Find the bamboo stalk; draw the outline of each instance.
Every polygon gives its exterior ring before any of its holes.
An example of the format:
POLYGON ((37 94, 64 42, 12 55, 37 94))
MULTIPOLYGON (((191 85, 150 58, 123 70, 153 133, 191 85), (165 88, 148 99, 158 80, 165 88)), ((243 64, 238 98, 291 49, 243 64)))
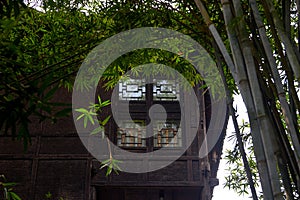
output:
MULTIPOLYGON (((298 41, 300 40, 300 0, 296 0, 297 12, 298 21, 297 24, 297 31, 296 31, 298 34, 298 41)), ((299 50, 300 52, 300 46, 298 42, 298 52, 299 50)))
POLYGON ((290 40, 291 38, 291 20, 290 16, 291 12, 290 13, 291 1, 289 0, 286 0, 282 1, 282 7, 283 23, 285 31, 286 32, 288 37, 289 37, 290 40))
MULTIPOLYGON (((201 1, 195 0, 195 2, 200 11, 214 38, 224 58, 227 65, 232 73, 233 76, 238 85, 242 95, 247 107, 250 122, 252 131, 253 141, 256 145, 254 145, 254 149, 260 174, 260 178, 262 185, 265 199, 272 199, 272 190, 269 176, 268 175, 268 170, 265 157, 261 139, 260 136, 260 131, 258 128, 258 121, 254 118, 255 114, 254 106, 248 84, 247 77, 243 71, 239 72, 239 76, 237 76, 236 68, 233 63, 230 56, 215 27, 210 20, 206 10, 201 1)), ((236 66, 242 65, 243 61, 238 63, 236 58, 236 66)), ((220 1, 225 4, 223 4, 223 8, 227 1, 220 1)), ((231 45, 239 43, 230 42, 231 45)), ((234 53, 238 49, 232 49, 234 53)), ((241 67, 238 67, 237 70, 242 69, 241 67)), ((230 34, 227 30, 229 37, 230 40, 230 34)), ((228 22, 227 24, 226 24, 228 29, 228 22)), ((226 14, 225 17, 226 18, 226 14)))
POLYGON ((254 103, 256 112, 256 116, 259 121, 259 125, 262 141, 266 156, 267 164, 269 170, 269 174, 271 182, 273 197, 275 200, 279 200, 283 199, 280 186, 279 176, 277 172, 277 165, 276 163, 277 157, 275 156, 278 146, 277 142, 271 137, 274 130, 266 112, 264 105, 264 101, 258 80, 258 75, 256 71, 255 63, 253 57, 250 42, 248 38, 247 32, 245 31, 246 27, 243 17, 243 12, 240 1, 236 0, 233 0, 233 5, 237 18, 241 19, 238 24, 239 35, 241 43, 240 43, 243 56, 245 61, 245 65, 249 79, 248 78, 249 82, 254 103))
POLYGON ((223 42, 217 30, 212 22, 209 17, 208 13, 205 8, 201 0, 194 0, 204 19, 205 22, 209 29, 217 44, 224 58, 227 65, 230 69, 231 73, 235 80, 237 80, 237 76, 234 64, 223 42))
POLYGON ((300 55, 299 51, 295 50, 293 43, 291 41, 285 31, 284 28, 283 24, 279 17, 277 12, 273 4, 272 0, 264 0, 266 1, 262 1, 263 6, 265 10, 267 10, 271 13, 272 19, 277 30, 279 34, 278 34, 281 40, 285 47, 286 53, 287 51, 287 56, 292 68, 296 78, 299 83, 300 81, 300 63, 299 58, 300 60, 300 55))
MULTIPOLYGON (((292 159, 293 156, 294 157, 293 153, 288 155, 291 157, 287 157, 287 153, 289 153, 285 150, 289 149, 289 144, 288 139, 286 136, 286 132, 284 129, 280 129, 280 125, 282 125, 281 116, 276 115, 277 111, 276 104, 276 99, 274 95, 275 93, 268 91, 271 84, 270 82, 268 86, 264 80, 263 80, 261 76, 260 77, 260 84, 262 88, 263 98, 266 100, 265 104, 268 109, 266 109, 268 115, 270 119, 270 121, 274 127, 275 131, 272 135, 274 139, 278 141, 279 146, 283 148, 278 148, 276 155, 278 163, 278 167, 283 186, 285 191, 285 195, 286 199, 293 199, 292 184, 291 178, 290 178, 287 164, 289 159, 291 159, 290 161, 296 161, 292 159)), ((291 168, 291 172, 293 172, 293 168, 291 168)), ((294 164, 296 164, 296 162, 291 163, 294 164)), ((295 176, 296 178, 297 180, 297 176, 295 176)))
POLYGON ((230 4, 228 0, 222 0, 223 13, 227 30, 227 32, 233 54, 234 59, 238 74, 239 79, 236 79, 236 81, 243 97, 243 99, 247 108, 251 129, 252 136, 254 145, 254 151, 257 162, 257 166, 258 166, 261 183, 265 199, 272 199, 272 192, 271 183, 270 179, 268 175, 269 174, 267 165, 264 151, 260 135, 260 132, 258 122, 254 117, 256 115, 254 105, 252 98, 252 95, 250 91, 248 80, 245 70, 243 57, 240 48, 238 40, 234 33, 234 29, 230 29, 229 25, 231 22, 233 17, 231 12, 231 8, 230 4))
POLYGON ((283 114, 289 132, 295 149, 294 153, 298 164, 298 168, 300 169, 300 146, 298 138, 299 131, 297 131, 297 129, 294 123, 294 120, 290 111, 288 103, 286 99, 286 93, 283 88, 282 79, 281 81, 280 77, 275 59, 273 56, 273 52, 267 36, 265 28, 258 10, 258 8, 257 4, 255 0, 249 0, 252 10, 259 32, 262 43, 269 63, 275 84, 278 94, 279 101, 280 101, 283 114))
MULTIPOLYGON (((217 61, 217 65, 219 69, 224 85, 226 93, 227 104, 230 114, 231 114, 235 130, 239 150, 242 157, 244 167, 246 172, 247 178, 251 192, 253 200, 258 200, 258 198, 254 184, 253 177, 252 179, 252 174, 246 154, 244 147, 243 142, 239 128, 238 122, 237 121, 236 112, 233 106, 233 99, 230 94, 230 93, 226 80, 224 72, 222 68, 221 61, 221 59, 219 55, 216 50, 215 56, 216 54, 217 61)), ((218 48, 214 45, 215 47, 213 48, 218 48)))
POLYGON ((274 23, 272 19, 271 12, 270 14, 269 10, 265 10, 267 20, 269 21, 270 25, 270 29, 272 32, 275 43, 276 48, 278 51, 278 53, 280 56, 281 63, 284 70, 285 70, 286 76, 288 80, 289 88, 291 92, 292 97, 298 110, 300 110, 300 102, 295 89, 294 82, 294 75, 292 70, 284 53, 284 48, 283 50, 282 44, 278 36, 274 23))
MULTIPOLYGON (((290 144, 289 138, 288 138, 284 127, 282 123, 282 118, 276 106, 276 102, 274 101, 270 103, 270 111, 272 114, 274 123, 276 124, 278 133, 277 134, 278 141, 280 142, 281 150, 283 156, 282 156, 286 161, 286 163, 289 167, 291 175, 291 177, 296 185, 298 191, 300 191, 300 181, 299 177, 300 175, 299 166, 297 166, 295 155, 290 144)), ((272 92, 269 98, 274 99, 275 99, 275 97, 272 92)))
POLYGON ((256 71, 255 63, 253 58, 250 41, 249 42, 248 36, 245 30, 246 26, 243 17, 243 12, 239 1, 234 0, 233 3, 237 18, 241 19, 238 24, 239 35, 241 43, 240 43, 243 56, 245 61, 245 65, 249 79, 250 86, 256 112, 256 116, 259 121, 259 126, 263 144, 266 156, 267 164, 269 171, 269 175, 271 180, 271 184, 273 193, 273 199, 283 199, 280 187, 279 176, 277 172, 276 155, 275 157, 276 150, 278 146, 275 141, 272 137, 272 133, 274 130, 267 114, 264 105, 264 101, 260 87, 258 83, 258 75, 256 71))

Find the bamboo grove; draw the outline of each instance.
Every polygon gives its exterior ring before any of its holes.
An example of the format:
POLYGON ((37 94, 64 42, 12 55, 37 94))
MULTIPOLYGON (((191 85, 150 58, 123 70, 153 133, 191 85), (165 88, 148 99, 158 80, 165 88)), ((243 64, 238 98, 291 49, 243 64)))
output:
MULTIPOLYGON (((275 199, 300 199, 300 136, 299 132, 300 114, 299 88, 300 80, 300 0, 217 0, 149 1, 145 0, 99 1, 87 1, 83 0, 67 1, 62 0, 54 1, 47 0, 41 1, 17 1, 5 0, 0 2, 1 31, 0 54, 1 71, 0 102, 0 125, 6 134, 14 134, 26 144, 30 144, 30 134, 28 130, 29 119, 33 114, 42 120, 49 119, 53 120, 64 115, 71 110, 65 109, 60 112, 51 113, 53 106, 67 106, 48 102, 58 87, 71 87, 74 75, 87 53, 104 39, 122 31, 139 27, 152 26, 168 28, 179 31, 190 36, 201 44, 215 60, 226 84, 227 90, 228 107, 235 125, 238 150, 243 162, 252 198, 275 199), (252 167, 250 165, 236 118, 239 111, 232 108, 233 96, 236 92, 241 94, 248 112, 256 164, 259 174, 263 195, 258 194, 252 167), (38 11, 32 8, 35 2, 44 10, 38 11), (46 87, 54 88, 45 94, 46 87)), ((124 74, 134 62, 139 62, 141 54, 117 64, 121 66, 110 78, 124 74)), ((152 60, 144 56, 143 60, 152 60)))
MULTIPOLYGON (((229 1, 223 0, 221 3, 228 38, 232 55, 230 56, 215 27, 211 21, 205 7, 201 1, 195 1, 211 32, 217 44, 226 64, 230 70, 239 89, 246 105, 250 121, 252 140, 263 190, 263 194, 264 199, 293 199, 299 196, 294 192, 299 190, 299 155, 300 151, 299 147, 299 126, 297 116, 299 116, 299 98, 296 93, 296 89, 299 83, 299 49, 296 43, 298 36, 291 33, 292 29, 299 34, 298 25, 291 21, 293 15, 298 15, 297 11, 291 2, 284 1, 281 9, 276 9, 273 1, 264 1, 260 4, 254 0, 243 4, 239 1, 229 1), (238 19, 234 27, 230 26, 234 19, 238 19), (248 13, 244 13, 245 5, 247 6, 248 13), (290 12, 294 8, 295 13, 290 12)), ((248 174, 249 184, 252 185, 250 173, 247 167, 247 161, 244 160, 245 167, 248 174)), ((252 198, 257 200, 257 196, 252 186, 252 198)), ((234 116, 234 111, 231 106, 230 109, 234 116)), ((243 150, 240 148, 242 155, 243 150)))

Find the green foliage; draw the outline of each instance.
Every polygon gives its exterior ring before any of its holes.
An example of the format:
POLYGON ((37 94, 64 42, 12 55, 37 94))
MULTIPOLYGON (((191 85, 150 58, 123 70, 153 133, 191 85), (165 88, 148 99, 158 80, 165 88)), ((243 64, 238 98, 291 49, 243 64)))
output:
POLYGON ((52 198, 52 194, 48 191, 49 192, 45 194, 45 198, 48 199, 52 198))
MULTIPOLYGON (((182 58, 180 54, 175 54, 166 51, 154 49, 148 49, 136 50, 122 56, 115 60, 106 70, 103 75, 103 80, 105 80, 105 87, 108 89, 113 89, 122 76, 123 80, 125 73, 130 70, 131 71, 130 76, 135 77, 143 76, 144 77, 148 77, 157 75, 164 76, 170 78, 174 78, 175 76, 174 72, 162 66, 165 65, 172 68, 182 75, 187 81, 190 85, 194 86, 202 81, 203 79, 202 77, 190 63, 186 60, 182 58), (143 65, 150 63, 158 64, 155 67, 143 68, 143 73, 140 72, 141 68, 137 67, 143 65)), ((182 80, 182 84, 184 83, 182 80)))
MULTIPOLYGON (((236 139, 236 134, 234 133, 228 137, 231 142, 234 143, 233 149, 226 149, 224 158, 227 162, 227 167, 228 174, 225 178, 226 182, 224 186, 235 191, 240 195, 249 195, 249 185, 246 174, 244 170, 244 167, 241 155, 239 151, 238 145, 236 139)), ((250 130, 250 125, 242 119, 242 123, 239 128, 241 133, 245 149, 246 149, 248 163, 250 167, 254 182, 255 187, 259 187, 259 176, 253 149, 253 145, 250 130)))
POLYGON ((110 175, 112 172, 113 171, 117 174, 119 173, 117 172, 121 170, 119 166, 119 163, 122 163, 122 161, 117 160, 112 157, 108 159, 103 161, 102 163, 101 161, 101 165, 100 169, 107 167, 106 176, 110 175))
POLYGON ((90 121, 93 125, 95 124, 94 120, 92 116, 96 116, 98 114, 94 112, 93 108, 90 108, 94 106, 92 106, 91 105, 89 110, 88 110, 84 108, 79 108, 74 111, 76 111, 82 113, 76 120, 78 120, 82 118, 83 118, 84 128, 88 127, 87 126, 87 122, 90 121))
POLYGON ((4 175, 0 175, 0 195, 1 199, 4 198, 4 200, 21 200, 21 199, 13 190, 13 189, 17 184, 18 183, 11 182, 7 182, 7 181, 4 175))
MULTIPOLYGON (((105 3, 80 0, 70 2, 61 0, 57 1, 51 1, 45 0, 41 2, 40 11, 27 7, 20 1, 8 1, 1 1, 3 11, 0 20, 0 64, 1 68, 0 79, 0 129, 6 134, 10 133, 24 142, 25 148, 30 142, 30 134, 28 128, 30 116, 37 116, 41 121, 48 119, 54 121, 58 118, 70 114, 70 106, 65 107, 60 104, 56 104, 50 101, 58 87, 66 87, 68 91, 72 89, 73 79, 81 63, 89 51, 103 40, 121 31, 131 28, 147 26, 156 26, 180 29, 180 23, 190 23, 185 18, 173 10, 172 12, 165 12, 161 10, 157 10, 157 6, 161 7, 170 5, 153 4, 146 1, 136 6, 130 2, 119 2, 109 1, 105 3), (13 18, 6 10, 18 9, 13 18), (64 109, 53 113, 54 107, 64 109), (19 2, 18 7, 14 6, 14 2, 19 2)), ((115 66, 108 77, 108 87, 113 87, 119 76, 135 66, 142 61, 170 63, 181 73, 191 81, 198 81, 202 78, 193 72, 179 56, 153 50, 148 53, 138 52, 135 56, 121 59, 115 62, 115 66)), ((83 85, 82 89, 88 89, 88 85, 83 85)), ((92 120, 89 116, 85 121, 92 120)))
POLYGON ((17 18, 10 17, 4 14, 0 20, 0 62, 1 68, 0 77, 0 129, 2 133, 9 134, 23 141, 25 149, 30 142, 30 134, 28 128, 30 121, 30 117, 37 116, 41 121, 48 119, 54 121, 58 118, 69 115, 71 110, 70 105, 52 102, 52 98, 59 87, 65 87, 71 90, 72 88, 73 77, 85 55, 99 40, 102 34, 98 28, 105 31, 100 25, 101 20, 99 20, 93 15, 87 15, 79 10, 70 12, 66 9, 52 10, 46 13, 26 7, 22 8, 17 18), (94 27, 98 27, 90 31, 89 30, 94 27))
MULTIPOLYGON (((82 108, 75 109, 75 111, 79 112, 81 114, 77 117, 76 121, 77 120, 83 119, 83 125, 85 129, 87 126, 88 121, 89 122, 94 125, 96 123, 93 117, 98 115, 101 114, 103 108, 110 105, 110 101, 109 100, 103 101, 102 100, 100 96, 98 96, 98 102, 96 103, 91 103, 91 104, 88 109, 82 108)), ((118 174, 118 171, 120 171, 119 163, 121 163, 121 161, 114 159, 111 151, 109 141, 107 140, 109 148, 110 158, 101 162, 101 167, 100 169, 107 167, 106 176, 110 175, 113 171, 118 174)), ((106 116, 104 120, 97 120, 97 123, 99 123, 99 127, 93 130, 90 134, 91 135, 102 134, 102 138, 104 139, 104 126, 106 125, 110 118, 110 116, 106 116)))
MULTIPOLYGON (((28 128, 31 116, 36 116, 42 121, 48 119, 54 121, 58 118, 69 114, 71 110, 69 105, 54 104, 51 100, 56 90, 60 87, 65 87, 71 91, 74 77, 81 63, 91 49, 105 39, 119 32, 132 28, 148 26, 156 26, 170 28, 189 34, 198 41, 208 41, 207 35, 198 23, 188 20, 194 15, 190 13, 183 13, 179 10, 186 9, 179 1, 178 7, 168 2, 164 4, 145 1, 136 4, 128 1, 106 1, 106 3, 95 1, 76 0, 71 2, 62 0, 53 1, 47 0, 41 1, 40 11, 24 6, 23 1, 6 1, 10 4, 1 3, 6 6, 0 8, 17 8, 13 6, 14 2, 19 2, 17 16, 13 17, 5 11, 1 10, 0 27, 1 34, 0 39, 0 63, 1 67, 0 92, 0 129, 6 134, 10 134, 24 141, 25 148, 30 142, 30 134, 28 128), (55 107, 63 110, 54 112, 55 107)), ((114 87, 120 76, 139 64, 152 62, 170 65, 188 79, 193 85, 203 79, 192 69, 185 60, 180 57, 180 52, 176 55, 156 50, 141 50, 143 51, 132 52, 130 56, 124 56, 114 62, 114 66, 106 72, 107 88, 114 87)), ((85 123, 92 122, 88 108, 86 114, 85 123)), ((83 81, 80 89, 89 89, 89 84, 83 81)), ((202 43, 210 53, 210 46, 207 42, 202 43)), ((96 76, 93 84, 98 84, 96 76)))
POLYGON ((20 10, 25 7, 24 1, 22 0, 3 0, 1 1, 0 2, 0 17, 16 17, 20 14, 20 10))
MULTIPOLYGON (((76 120, 84 119, 83 120, 83 124, 85 129, 87 127, 87 123, 90 122, 93 126, 95 123, 95 119, 92 117, 98 115, 98 113, 101 113, 103 108, 109 105, 110 105, 110 100, 102 101, 99 95, 98 98, 98 103, 91 103, 91 104, 88 109, 84 108, 79 108, 75 109, 75 111, 80 113, 76 120)), ((110 116, 107 116, 104 120, 100 120, 96 121, 100 124, 100 127, 104 127, 106 125, 110 118, 110 116)), ((103 130, 104 129, 99 129, 99 131, 97 127, 97 131, 96 128, 91 134, 93 135, 103 130)))
MULTIPOLYGON (((32 116, 37 117, 42 121, 47 119, 54 121, 58 118, 70 114, 70 105, 52 102, 52 98, 59 87, 65 87, 70 91, 73 85, 74 77, 87 53, 105 39, 122 31, 140 27, 164 27, 179 31, 190 36, 201 44, 210 54, 214 58, 216 51, 212 46, 212 38, 207 27, 193 1, 127 1, 123 0, 117 1, 75 0, 71 1, 61 0, 41 0, 40 11, 27 7, 22 0, 1 0, 0 5, 0 64, 1 68, 0 77, 0 126, 1 134, 9 134, 23 141, 25 148, 30 142, 30 133, 28 127, 32 116)), ((123 75, 130 70, 134 73, 140 73, 135 67, 142 64, 152 63, 163 64, 172 67, 184 76, 193 87, 203 79, 187 61, 182 58, 181 51, 177 54, 153 49, 145 49, 131 52, 114 61, 104 74, 103 78, 106 84, 107 89, 113 88, 123 75)), ((227 28, 232 29, 236 28, 244 18, 247 23, 246 28, 253 43, 252 49, 256 52, 254 61, 258 63, 257 71, 262 74, 260 81, 268 80, 260 86, 266 90, 276 94, 276 90, 270 90, 274 85, 267 62, 256 27, 247 1, 242 1, 243 17, 236 17, 227 28)), ((247 193, 247 181, 242 169, 242 164, 236 144, 234 149, 227 152, 225 158, 229 160, 231 175, 227 177, 227 187, 232 188, 242 194, 247 193)), ((80 108, 76 110, 79 114, 77 120, 83 120, 83 126, 87 127, 88 123, 94 124, 99 123, 99 127, 94 130, 89 134, 104 134, 104 127, 111 118, 105 115, 101 121, 95 118, 101 114, 102 109, 111 102, 98 100, 99 102, 93 103, 87 108, 80 108)), ((272 24, 267 21, 268 13, 265 13, 260 2, 259 11, 263 17, 263 21, 267 25, 267 33, 270 40, 281 77, 288 87, 293 87, 293 80, 287 76, 285 66, 286 52, 281 53, 281 41, 277 44, 272 24)), ((220 1, 203 1, 208 11, 210 16, 227 48, 230 49, 220 1)), ((250 135, 244 123, 240 129, 244 133, 243 138, 249 153, 248 157, 250 166, 253 170, 254 180, 258 181, 257 172, 250 135)), ((294 38, 298 37, 299 32, 297 11, 294 4, 289 37, 294 38)), ((235 81, 228 69, 224 66, 224 71, 231 93, 238 93, 235 81)), ((80 82, 79 89, 86 90, 98 83, 98 77, 93 77, 93 79, 80 82)), ((118 162, 111 158, 102 163, 102 167, 107 167, 110 175, 114 168, 118 170, 118 162)), ((295 101, 297 108, 295 123, 299 122, 299 102, 295 101)), ((276 10, 283 11, 282 1, 276 1, 276 10)), ((213 94, 219 87, 211 84, 215 87, 209 88, 213 94)), ((139 43, 139 38, 133 39, 132 43, 139 43)), ((205 60, 199 58, 198 63, 205 63, 205 60)), ((146 76, 156 72, 148 70, 146 76)), ((294 44, 299 46, 299 39, 294 44)), ((294 87, 299 90, 299 84, 294 87)), ((282 118, 282 125, 286 125, 282 118)), ((289 93, 288 100, 292 98, 289 93)), ((266 104, 270 103, 272 98, 266 104)))
MULTIPOLYGON (((45 194, 45 200, 54 200, 52 193, 48 191, 47 193, 45 194)), ((68 200, 62 197, 59 197, 57 200, 68 200)), ((55 199, 56 200, 56 199, 55 199)))

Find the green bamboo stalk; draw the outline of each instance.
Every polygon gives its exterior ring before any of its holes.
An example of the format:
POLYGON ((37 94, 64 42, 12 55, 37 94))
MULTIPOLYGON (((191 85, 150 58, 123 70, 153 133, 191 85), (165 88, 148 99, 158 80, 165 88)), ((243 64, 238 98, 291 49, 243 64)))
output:
POLYGON ((266 156, 267 164, 269 170, 269 174, 271 181, 273 196, 274 200, 282 200, 283 197, 280 186, 280 181, 279 176, 277 172, 277 166, 276 161, 277 159, 275 155, 278 149, 278 145, 272 137, 272 133, 275 131, 266 112, 264 105, 264 101, 262 93, 260 88, 254 60, 249 39, 246 30, 245 32, 246 26, 243 17, 243 12, 240 0, 233 0, 233 5, 236 15, 236 17, 240 20, 237 27, 239 31, 241 49, 242 51, 249 80, 252 95, 255 107, 257 120, 259 118, 259 125, 262 141, 266 156))
POLYGON ((277 66, 270 43, 269 42, 263 22, 259 13, 257 4, 255 0, 249 0, 251 6, 255 21, 257 25, 262 43, 269 63, 275 84, 278 93, 278 97, 281 104, 282 111, 286 122, 288 131, 291 137, 295 151, 294 151, 297 162, 298 168, 300 171, 300 146, 298 138, 299 131, 297 131, 297 127, 295 126, 291 111, 290 111, 288 103, 286 99, 286 93, 284 90, 282 82, 278 71, 277 66))
MULTIPOLYGON (((214 25, 210 20, 207 12, 205 8, 200 0, 195 0, 195 2, 200 11, 214 38, 224 58, 227 65, 233 74, 233 76, 238 85, 244 100, 247 107, 252 132, 253 140, 254 144, 255 142, 254 149, 255 153, 260 174, 260 178, 262 185, 265 199, 272 199, 272 192, 271 183, 270 179, 268 175, 268 170, 265 157, 261 139, 260 136, 260 132, 257 119, 254 118, 255 114, 254 104, 253 104, 246 74, 243 69, 243 68, 239 66, 245 62, 238 62, 236 58, 235 62, 237 67, 237 69, 234 65, 229 54, 218 33, 214 25), (236 75, 236 70, 241 70, 238 72, 239 76, 236 75)), ((234 42, 229 42, 233 45, 238 45, 238 43, 234 42)), ((236 49, 232 48, 232 51, 235 52, 240 48, 236 49)), ((225 6, 227 1, 221 1, 225 6)), ((227 28, 229 27, 227 22, 227 28)))
MULTIPOLYGON (((268 86, 265 81, 260 75, 259 80, 260 78, 260 84, 263 92, 263 98, 267 100, 266 101, 265 104, 268 109, 266 109, 268 115, 273 126, 275 130, 273 131, 275 131, 272 135, 275 140, 277 140, 280 147, 277 151, 276 155, 278 163, 278 167, 280 174, 280 175, 285 192, 285 198, 288 199, 294 199, 293 196, 292 183, 287 164, 288 164, 289 158, 291 162, 292 160, 292 164, 297 163, 291 158, 293 157, 294 159, 294 155, 289 154, 290 158, 287 155, 289 148, 288 144, 289 146, 288 138, 286 137, 286 133, 284 129, 280 129, 280 125, 282 125, 281 117, 277 115, 278 111, 276 105, 276 99, 274 95, 275 94, 276 96, 276 92, 273 94, 271 90, 270 92, 270 88, 274 84, 270 82, 268 86)), ((265 70, 269 73, 270 73, 268 67, 264 67, 264 71, 265 70)), ((293 172, 293 166, 290 166, 290 172, 293 172)), ((268 66, 268 63, 263 64, 268 66)))
POLYGON ((276 43, 274 43, 280 57, 281 65, 282 63, 283 70, 285 70, 286 76, 288 80, 289 87, 291 94, 292 97, 298 110, 300 110, 300 102, 295 89, 294 82, 294 75, 291 67, 289 63, 288 64, 288 59, 286 58, 282 44, 278 36, 278 34, 276 28, 272 19, 271 12, 270 14, 269 10, 265 10, 266 15, 265 15, 267 20, 268 20, 270 25, 270 29, 273 35, 274 41, 276 43))
POLYGON ((205 22, 209 29, 221 52, 223 57, 233 76, 236 81, 238 77, 237 76, 234 64, 219 34, 217 30, 211 20, 201 0, 194 0, 194 1, 196 4, 201 13, 202 17, 203 17, 205 22))
POLYGON ((231 11, 231 7, 228 0, 222 0, 223 13, 227 30, 227 32, 233 54, 234 59, 237 70, 240 79, 236 80, 246 105, 250 122, 251 130, 254 146, 254 151, 257 162, 257 166, 258 166, 261 183, 265 199, 272 199, 272 192, 271 183, 270 179, 268 175, 269 174, 267 165, 264 151, 260 135, 260 132, 258 122, 254 117, 256 115, 253 101, 251 92, 250 92, 248 79, 245 71, 244 62, 242 54, 240 50, 239 42, 234 32, 234 29, 229 28, 233 18, 231 11))
MULTIPOLYGON (((222 70, 221 58, 218 51, 216 51, 215 56, 216 56, 217 64, 218 67, 223 81, 226 93, 227 104, 230 114, 231 114, 235 130, 239 150, 242 157, 244 168, 246 172, 247 178, 251 192, 253 200, 258 200, 258 198, 254 184, 253 177, 252 179, 252 174, 246 154, 244 147, 243 142, 238 123, 236 115, 236 112, 233 106, 233 98, 232 98, 228 87, 223 69, 222 70)), ((217 50, 217 47, 215 43, 213 43, 215 49, 216 48, 217 50)))
POLYGON ((299 83, 300 81, 300 60, 299 62, 300 55, 299 51, 298 51, 295 49, 293 44, 286 33, 284 28, 283 23, 280 18, 275 8, 272 0, 264 0, 266 1, 262 1, 263 6, 265 10, 267 10, 271 13, 274 24, 278 32, 280 38, 285 47, 286 53, 287 51, 287 56, 292 68, 296 78, 299 83))

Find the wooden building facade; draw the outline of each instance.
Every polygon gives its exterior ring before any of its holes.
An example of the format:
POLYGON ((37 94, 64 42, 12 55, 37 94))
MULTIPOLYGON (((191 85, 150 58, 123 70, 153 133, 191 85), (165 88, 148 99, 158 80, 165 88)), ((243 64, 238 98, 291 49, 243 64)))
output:
MULTIPOLYGON (((26 152, 24 152, 22 142, 14 141, 8 136, 1 135, 0 142, 0 174, 5 174, 8 180, 19 183, 15 188, 16 193, 20 195, 23 200, 46 200, 46 194, 52 194, 50 199, 79 200, 134 200, 138 199, 153 200, 211 200, 214 186, 218 185, 217 172, 223 145, 224 133, 208 156, 200 159, 198 153, 204 137, 205 132, 211 118, 210 113, 210 100, 208 94, 202 95, 199 90, 198 97, 200 116, 199 127, 197 131, 197 135, 191 145, 180 158, 168 166, 153 172, 143 173, 125 173, 106 175, 105 169, 100 169, 100 164, 85 148, 77 134, 72 117, 62 118, 54 124, 47 121, 40 123, 33 117, 30 129, 32 137, 31 144, 26 152)), ((156 132, 155 136, 149 138, 145 137, 147 130, 138 130, 130 123, 125 124, 123 129, 119 128, 112 118, 106 127, 106 133, 110 140, 123 149, 136 152, 148 152, 164 147, 172 149, 180 148, 181 144, 184 140, 185 128, 178 129, 178 124, 180 113, 176 95, 165 97, 152 91, 159 90, 163 94, 163 86, 158 87, 150 84, 141 89, 145 94, 146 98, 141 100, 137 97, 129 99, 120 88, 120 99, 125 101, 130 100, 132 119, 137 123, 148 124, 147 108, 155 103, 163 105, 168 114, 167 122, 153 128, 156 132)), ((55 95, 54 101, 65 102, 71 102, 71 94, 64 90, 59 90, 55 95)), ((138 89, 126 87, 128 92, 138 89)))

